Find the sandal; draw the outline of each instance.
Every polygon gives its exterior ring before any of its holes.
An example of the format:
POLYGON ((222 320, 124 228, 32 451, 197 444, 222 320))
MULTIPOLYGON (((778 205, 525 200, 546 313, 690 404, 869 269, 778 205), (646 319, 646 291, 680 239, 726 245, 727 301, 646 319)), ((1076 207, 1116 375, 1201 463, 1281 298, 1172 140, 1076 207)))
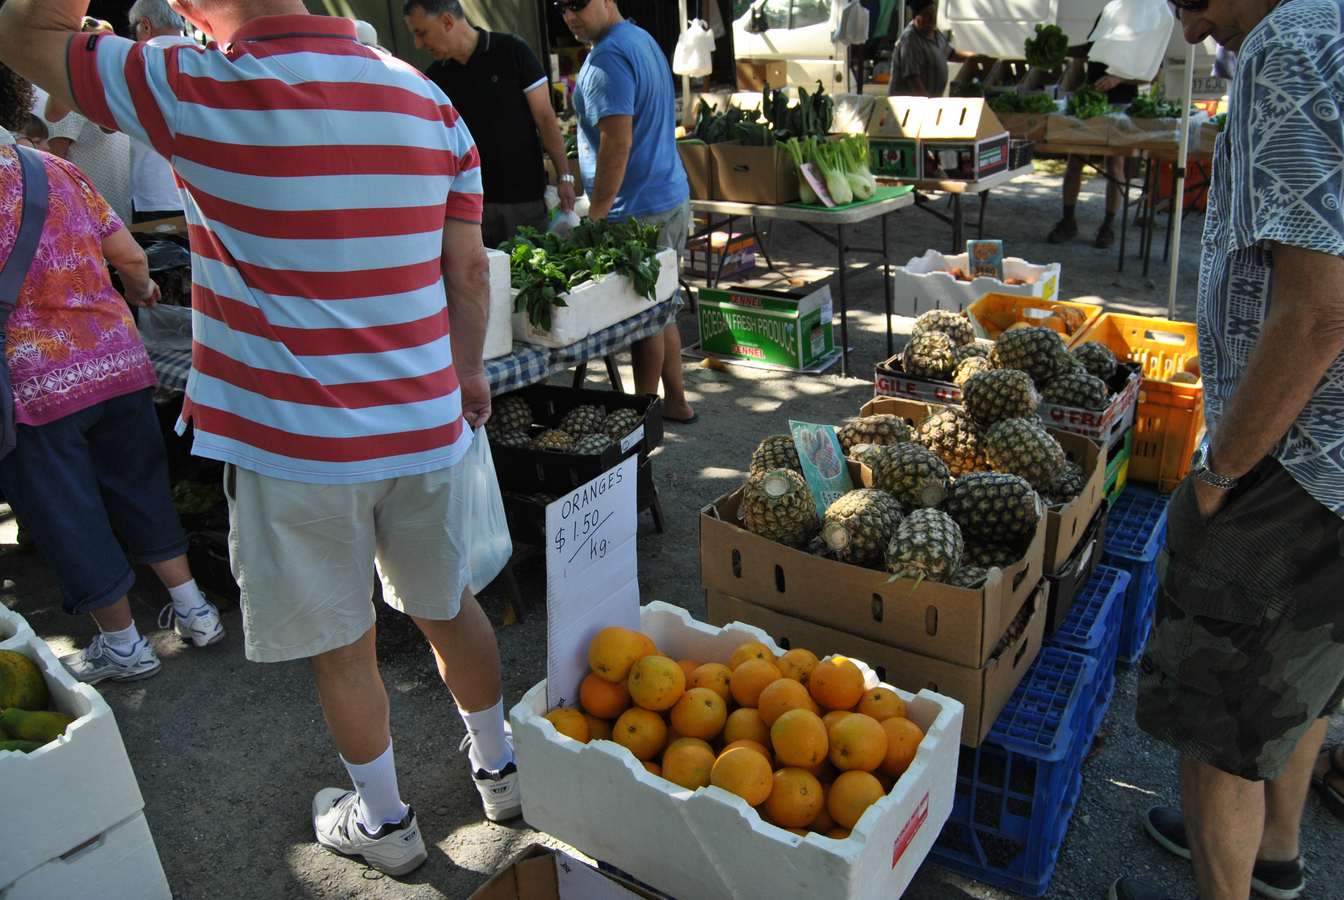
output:
POLYGON ((1324 747, 1320 752, 1311 779, 1312 786, 1319 794, 1326 807, 1338 817, 1344 820, 1344 744, 1324 747))

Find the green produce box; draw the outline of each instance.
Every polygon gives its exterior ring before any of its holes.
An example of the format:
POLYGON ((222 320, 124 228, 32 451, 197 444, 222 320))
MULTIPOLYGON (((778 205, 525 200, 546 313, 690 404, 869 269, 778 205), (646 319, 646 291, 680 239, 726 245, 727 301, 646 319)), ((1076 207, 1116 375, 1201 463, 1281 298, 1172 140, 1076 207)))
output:
POLYGON ((919 163, 921 159, 918 140, 909 138, 872 138, 869 142, 869 152, 870 168, 874 175, 896 178, 908 178, 913 179, 919 177, 919 163))
POLYGON ((796 293, 761 290, 749 292, 732 290, 701 289, 698 296, 697 309, 701 351, 707 355, 746 360, 797 370, 806 369, 833 351, 832 300, 828 285, 800 296, 796 293))

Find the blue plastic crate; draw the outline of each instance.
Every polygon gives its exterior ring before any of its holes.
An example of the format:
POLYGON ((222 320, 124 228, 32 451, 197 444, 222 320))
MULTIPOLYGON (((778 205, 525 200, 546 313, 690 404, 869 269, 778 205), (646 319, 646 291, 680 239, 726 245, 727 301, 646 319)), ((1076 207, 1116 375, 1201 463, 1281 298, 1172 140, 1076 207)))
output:
POLYGON ((1055 647, 1044 647, 979 748, 962 748, 952 813, 930 855, 936 862, 974 879, 1022 894, 1041 896, 1048 886, 1082 785, 1081 767, 1087 748, 1097 685, 1097 662, 1085 655, 1055 647))
POLYGON ((1150 629, 1157 586, 1156 560, 1165 538, 1167 521, 1167 496, 1149 490, 1129 485, 1111 509, 1102 563, 1129 572, 1130 582, 1125 595, 1125 607, 1121 625, 1118 660, 1132 664, 1141 656, 1150 629))
POLYGON ((1114 690, 1123 619, 1125 594, 1130 581, 1130 573, 1099 564, 1087 583, 1082 587, 1068 616, 1060 628, 1044 643, 1087 655, 1096 660, 1098 685, 1089 738, 1094 737, 1107 710, 1114 690))

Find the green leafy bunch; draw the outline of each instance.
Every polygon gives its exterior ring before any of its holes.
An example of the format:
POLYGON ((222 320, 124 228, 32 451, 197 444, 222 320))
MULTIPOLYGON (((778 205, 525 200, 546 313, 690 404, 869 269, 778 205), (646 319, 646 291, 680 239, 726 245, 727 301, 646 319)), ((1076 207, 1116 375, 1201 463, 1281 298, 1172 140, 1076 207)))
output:
POLYGON ((1066 57, 1069 44, 1067 36, 1059 26, 1051 24, 1047 25, 1037 24, 1035 28, 1035 36, 1027 38, 1024 43, 1024 56, 1029 65, 1041 68, 1052 69, 1061 64, 1066 57))
POLYGON ((1046 114, 1055 112, 1057 108, 1056 101, 1045 93, 1036 92, 1027 94, 1009 93, 1001 94, 989 100, 989 106, 995 113, 1015 113, 1046 114))
POLYGON ((1069 96, 1067 107, 1068 114, 1079 119, 1086 119, 1109 114, 1112 110, 1106 95, 1092 88, 1083 86, 1069 96))
POLYGON ((1139 94, 1131 103, 1127 111, 1130 118, 1179 118, 1183 112, 1181 106, 1166 99, 1164 90, 1160 84, 1154 84, 1150 91, 1144 94, 1139 94))
POLYGON ((657 256, 658 227, 631 220, 620 222, 584 220, 565 237, 524 226, 519 228, 516 236, 501 246, 501 250, 509 255, 512 285, 518 291, 514 307, 515 312, 525 311, 530 325, 542 331, 550 331, 554 308, 567 306, 564 296, 579 285, 609 274, 627 276, 636 294, 654 302, 660 266, 657 256))
POLYGON ((782 90, 772 90, 766 85, 764 95, 764 116, 776 141, 815 136, 824 138, 830 131, 834 114, 834 101, 824 90, 822 83, 818 80, 816 91, 810 95, 803 87, 798 87, 798 103, 791 106, 788 95, 782 90))

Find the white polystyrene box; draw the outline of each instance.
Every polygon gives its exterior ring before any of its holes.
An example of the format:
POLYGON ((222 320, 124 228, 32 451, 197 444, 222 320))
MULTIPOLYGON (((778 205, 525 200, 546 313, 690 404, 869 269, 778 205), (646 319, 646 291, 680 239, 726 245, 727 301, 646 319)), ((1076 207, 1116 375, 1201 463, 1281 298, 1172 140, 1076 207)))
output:
MULTIPOLYGON (((567 306, 553 309, 550 331, 535 330, 528 321, 525 312, 513 313, 513 338, 519 341, 552 348, 569 346, 589 336, 648 309, 651 304, 648 298, 635 294, 626 276, 608 275, 579 285, 564 297, 567 306)), ((674 250, 667 249, 657 252, 660 267, 655 296, 658 302, 671 298, 678 285, 678 257, 674 250)))
POLYGON ((512 315, 512 299, 509 256, 499 250, 487 250, 490 295, 489 314, 485 338, 483 358, 488 360, 508 355, 512 352, 513 340, 512 315))
MULTIPOLYGON (((766 822, 742 799, 712 786, 689 792, 647 772, 627 750, 608 740, 581 744, 558 733, 543 716, 546 711, 546 682, 534 686, 510 712, 519 765, 524 816, 528 824, 673 896, 701 900, 778 896, 806 896, 814 900, 901 895, 928 853, 952 809, 963 709, 958 701, 924 689, 914 695, 896 688, 908 705, 910 718, 926 730, 915 759, 889 795, 870 807, 846 841, 811 834, 802 838, 766 822)), ((642 609, 641 627, 669 657, 726 662, 735 646, 756 639, 783 653, 762 630, 737 622, 719 629, 693 620, 684 609, 655 601, 642 609)), ((857 659, 870 687, 879 683, 875 674, 857 659)))
POLYGON ((980 276, 969 282, 958 281, 950 274, 949 269, 967 269, 967 254, 946 255, 931 249, 921 257, 911 258, 906 265, 892 269, 893 295, 899 306, 909 297, 913 301, 910 307, 918 313, 935 307, 956 310, 964 308, 986 293, 1003 293, 1052 300, 1059 295, 1060 263, 1036 264, 1014 257, 1004 258, 1004 276, 1010 278, 1021 278, 1029 283, 1021 285, 1010 285, 992 277, 980 276))
POLYGON ((30 657, 42 671, 57 710, 77 717, 63 736, 30 753, 0 752, 0 801, 6 809, 22 811, 22 825, 8 828, 0 845, 0 886, 4 886, 46 862, 56 858, 143 810, 144 803, 112 711, 96 690, 73 679, 42 640, 30 633, 4 646, 30 657))
POLYGON ((0 604, 0 649, 14 649, 25 639, 33 634, 31 628, 23 617, 0 604))
MULTIPOLYGON (((54 859, 49 860, 0 891, 2 900, 54 900, 58 898, 97 897, 101 900, 169 900, 172 896, 150 831, 143 813, 138 812, 94 838, 54 859)), ((91 779, 97 773, 87 773, 91 779)))

